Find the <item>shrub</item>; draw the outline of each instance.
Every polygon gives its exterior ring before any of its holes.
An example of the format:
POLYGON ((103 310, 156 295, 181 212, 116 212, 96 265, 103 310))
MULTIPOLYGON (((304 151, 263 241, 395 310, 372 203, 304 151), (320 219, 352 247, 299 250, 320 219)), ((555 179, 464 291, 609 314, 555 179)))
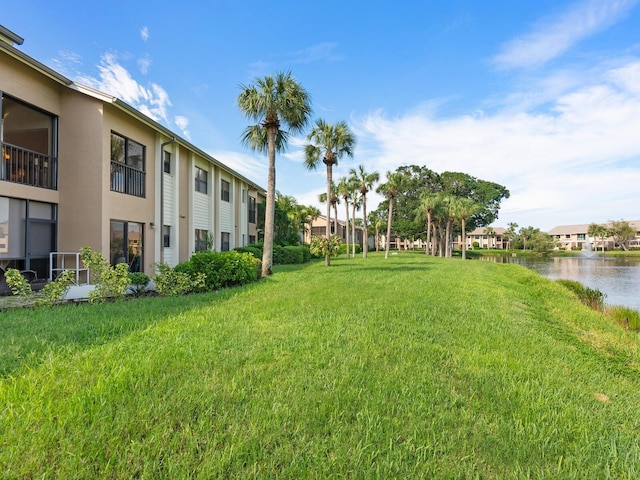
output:
POLYGON ((65 270, 53 281, 48 283, 42 290, 42 297, 37 299, 35 303, 36 307, 49 307, 59 303, 75 280, 75 272, 72 270, 65 270))
POLYGON ((128 292, 136 296, 140 296, 146 292, 146 288, 150 281, 150 279, 145 273, 141 272, 130 272, 128 275, 129 284, 128 292))
POLYGON ((596 289, 592 289, 583 285, 579 282, 571 280, 560 279, 556 281, 576 294, 581 302, 594 310, 600 311, 604 311, 604 299, 606 298, 606 294, 596 289))
POLYGON ((249 253, 241 253, 236 251, 224 252, 205 251, 193 254, 189 261, 176 266, 176 271, 187 274, 192 278, 199 274, 204 274, 204 284, 193 291, 212 291, 222 288, 245 284, 259 279, 258 270, 259 260, 249 253))
POLYGON ((328 254, 331 256, 337 256, 339 247, 341 240, 338 236, 334 234, 328 239, 322 236, 312 236, 310 247, 311 254, 317 257, 323 257, 328 254))
POLYGON ((128 270, 128 265, 125 263, 119 263, 113 268, 100 252, 95 252, 89 247, 83 247, 80 252, 80 256, 84 265, 89 269, 93 278, 93 282, 96 287, 89 294, 89 298, 90 302, 102 302, 108 298, 120 299, 124 297, 126 290, 129 285, 128 270))
POLYGON ((204 285, 204 274, 194 274, 193 277, 188 273, 180 271, 176 268, 172 268, 168 265, 163 263, 156 263, 157 273, 152 276, 155 285, 157 293, 164 296, 176 296, 185 294, 194 291, 201 291, 204 285))
POLYGON ((248 245, 250 246, 240 247, 239 247, 235 249, 234 250, 240 253, 249 253, 259 260, 260 258, 261 260, 263 251, 262 249, 255 246, 248 245))
MULTIPOLYGON (((341 243, 339 247, 338 253, 341 254, 346 254, 346 249, 347 245, 345 243, 341 243)), ((362 249, 360 245, 359 244, 355 244, 355 253, 357 254, 362 253, 362 249)), ((354 244, 349 244, 349 251, 350 255, 353 251, 354 249, 354 244)))
POLYGON ((6 282, 9 287, 14 295, 21 298, 28 298, 32 296, 33 292, 29 283, 19 270, 11 268, 8 268, 5 273, 6 282))

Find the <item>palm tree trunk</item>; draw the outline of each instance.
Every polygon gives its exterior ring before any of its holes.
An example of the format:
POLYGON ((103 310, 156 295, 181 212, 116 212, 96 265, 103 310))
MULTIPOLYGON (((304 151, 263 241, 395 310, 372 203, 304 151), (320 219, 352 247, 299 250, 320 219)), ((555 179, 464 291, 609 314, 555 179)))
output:
POLYGON ((394 197, 390 197, 389 200, 389 205, 388 218, 385 249, 385 258, 386 260, 389 256, 390 242, 391 228, 392 220, 393 198, 394 197))
POLYGON ((462 240, 462 260, 466 259, 466 234, 465 223, 465 219, 463 216, 461 219, 461 224, 462 232, 461 236, 462 240))
POLYGON ((267 190, 265 214, 265 225, 261 276, 265 277, 272 274, 272 269, 274 226, 276 174, 275 167, 275 144, 276 128, 272 127, 267 127, 268 154, 268 160, 269 164, 268 169, 267 190))
MULTIPOLYGON (((326 204, 327 212, 326 235, 327 242, 329 242, 331 238, 331 193, 332 171, 332 167, 331 163, 327 163, 327 199, 326 204)), ((328 251, 325 256, 325 266, 330 266, 330 254, 328 251)))
POLYGON ((351 226, 352 232, 352 255, 354 259, 356 254, 355 247, 356 243, 355 224, 356 211, 356 207, 355 202, 352 206, 352 222, 351 226))
POLYGON ((450 259, 451 255, 451 244, 450 239, 451 233, 451 218, 447 219, 445 234, 445 257, 450 259))
POLYGON ((430 246, 431 232, 431 213, 429 210, 427 213, 427 223, 426 236, 426 240, 425 255, 428 255, 430 246))
POLYGON ((343 197, 345 201, 346 219, 346 250, 345 248, 346 254, 346 258, 349 259, 350 257, 349 246, 350 248, 349 242, 350 238, 349 237, 350 222, 349 215, 349 205, 347 197, 343 197))
POLYGON ((363 223, 364 227, 363 232, 363 258, 367 258, 368 249, 368 245, 367 220, 366 199, 366 195, 364 194, 362 195, 363 205, 363 223))

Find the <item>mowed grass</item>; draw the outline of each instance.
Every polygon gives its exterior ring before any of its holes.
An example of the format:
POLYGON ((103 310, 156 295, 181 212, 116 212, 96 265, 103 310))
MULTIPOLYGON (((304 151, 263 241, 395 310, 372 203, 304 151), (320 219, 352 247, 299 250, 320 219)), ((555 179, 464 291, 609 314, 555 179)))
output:
POLYGON ((0 380, 0 478, 214 478, 237 479, 264 478, 298 479, 307 478, 550 478, 640 478, 640 342, 637 334, 624 330, 581 304, 567 289, 519 266, 426 257, 418 253, 402 253, 386 260, 375 253, 368 259, 334 260, 328 269, 320 262, 304 267, 279 268, 272 277, 253 285, 215 293, 174 298, 151 298, 101 305, 75 305, 43 310, 12 310, 0 314, 2 376, 0 380))

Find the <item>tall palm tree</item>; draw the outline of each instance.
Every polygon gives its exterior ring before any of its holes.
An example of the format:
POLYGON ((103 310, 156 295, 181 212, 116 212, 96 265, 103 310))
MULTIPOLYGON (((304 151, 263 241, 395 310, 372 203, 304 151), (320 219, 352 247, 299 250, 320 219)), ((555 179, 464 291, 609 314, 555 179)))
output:
MULTIPOLYGON (((334 125, 326 122, 322 119, 318 119, 314 127, 307 137, 308 143, 305 148, 305 166, 310 169, 316 169, 321 160, 326 166, 327 182, 327 199, 331 198, 332 172, 333 166, 337 164, 339 159, 345 155, 352 157, 355 144, 355 137, 345 122, 341 121, 334 125)), ((327 218, 326 235, 328 241, 331 237, 330 224, 330 205, 327 201, 327 218)), ((330 256, 328 252, 325 258, 325 265, 330 266, 330 256)))
POLYGON ((358 192, 357 185, 351 183, 350 185, 352 189, 350 193, 350 199, 352 206, 352 220, 351 224, 352 234, 352 255, 354 259, 356 254, 355 248, 356 242, 356 211, 360 208, 361 204, 361 200, 358 192))
POLYGON ((252 149, 268 155, 268 171, 263 254, 261 275, 264 277, 272 273, 276 177, 275 163, 276 159, 276 151, 281 152, 286 150, 289 133, 296 133, 302 131, 308 122, 311 112, 310 96, 306 91, 292 76, 290 72, 280 72, 275 75, 256 78, 253 84, 240 86, 242 91, 237 98, 238 109, 248 118, 257 122, 246 129, 242 136, 242 143, 252 149), (284 131, 281 126, 289 129, 284 131))
POLYGON ((426 216, 426 238, 425 255, 429 254, 430 245, 432 241, 431 236, 431 229, 433 213, 438 203, 438 196, 426 190, 421 196, 420 202, 420 206, 417 212, 420 217, 426 216))
POLYGON ((352 168, 350 171, 350 175, 354 183, 357 183, 362 200, 364 233, 363 246, 363 258, 367 258, 368 246, 367 220, 366 199, 366 195, 379 180, 379 172, 366 172, 363 165, 359 165, 356 169, 352 168))
POLYGON ((388 200, 388 210, 387 227, 385 247, 385 260, 389 257, 390 240, 393 215, 393 204, 394 200, 401 188, 405 177, 402 174, 398 173, 387 172, 387 181, 383 184, 379 185, 377 192, 383 194, 388 200))
MULTIPOLYGON (((336 185, 332 180, 330 188, 331 194, 330 198, 329 203, 331 207, 334 211, 333 219, 334 225, 334 233, 338 235, 338 225, 337 210, 337 206, 340 202, 338 195, 338 191, 336 185)), ((327 193, 326 192, 319 194, 319 200, 321 204, 327 202, 327 193)), ((331 220, 330 209, 327 210, 328 214, 327 221, 330 226, 331 220)))
POLYGON ((466 219, 478 212, 479 208, 478 204, 470 199, 466 198, 457 198, 453 205, 453 209, 455 216, 461 220, 462 259, 466 259, 466 219))
POLYGON ((350 258, 350 253, 349 249, 350 245, 350 226, 349 209, 350 199, 352 192, 352 187, 348 178, 343 176, 338 183, 337 188, 339 195, 343 198, 345 206, 346 220, 346 233, 345 237, 346 249, 346 259, 350 258))

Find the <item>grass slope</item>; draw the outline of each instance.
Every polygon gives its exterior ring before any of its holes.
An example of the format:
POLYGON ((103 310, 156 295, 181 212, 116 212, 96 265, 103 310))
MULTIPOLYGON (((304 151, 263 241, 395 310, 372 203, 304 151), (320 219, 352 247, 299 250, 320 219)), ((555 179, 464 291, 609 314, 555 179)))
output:
POLYGON ((78 305, 38 311, 16 310, 0 315, 2 377, 0 381, 0 470, 3 478, 495 478, 640 478, 640 342, 637 335, 625 331, 583 306, 566 289, 519 266, 433 258, 408 253, 385 259, 373 253, 368 260, 333 260, 330 269, 319 263, 304 267, 281 267, 272 277, 257 284, 213 294, 172 298, 152 298, 98 306, 78 305))

